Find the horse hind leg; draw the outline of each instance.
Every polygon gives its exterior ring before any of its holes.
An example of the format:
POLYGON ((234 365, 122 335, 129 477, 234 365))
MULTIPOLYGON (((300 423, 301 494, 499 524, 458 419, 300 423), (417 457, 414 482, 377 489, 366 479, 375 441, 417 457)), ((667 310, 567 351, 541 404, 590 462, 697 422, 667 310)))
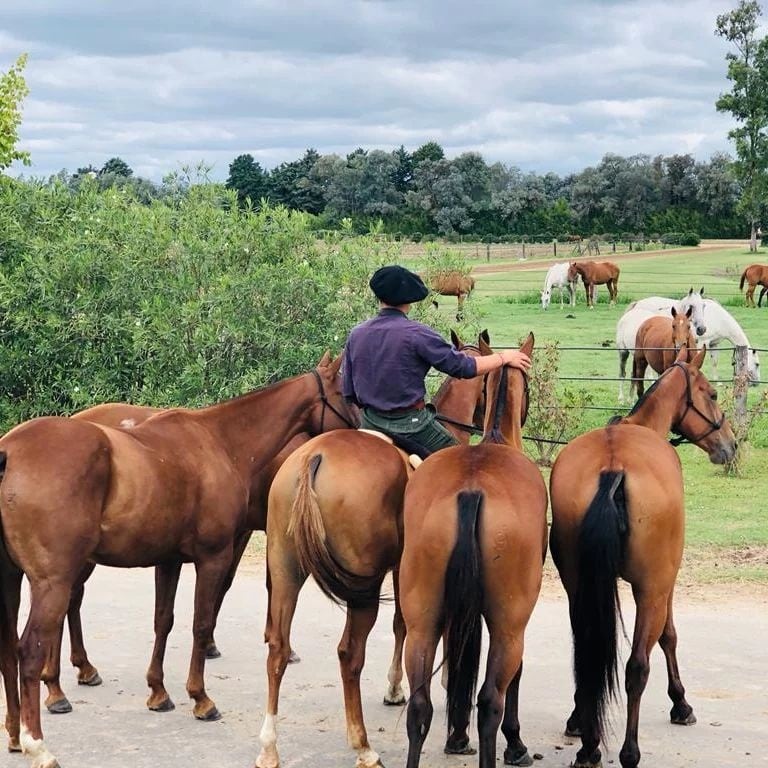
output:
POLYGON ((399 574, 396 568, 393 572, 393 584, 395 599, 395 607, 393 621, 393 633, 395 641, 392 659, 388 673, 388 687, 383 700, 384 705, 399 706, 406 703, 406 698, 402 686, 403 672, 402 659, 406 630, 399 599, 399 574))
MULTIPOLYGON (((624 402, 624 385, 626 378, 626 366, 629 356, 629 351, 624 349, 619 349, 619 374, 618 397, 619 404, 624 402)), ((631 382, 630 384, 630 394, 631 392, 631 382)))
POLYGON ((668 694, 673 704, 670 714, 671 723, 681 725, 692 725, 696 723, 696 718, 690 705, 685 698, 685 689, 681 681, 676 653, 677 645, 677 634, 673 619, 672 604, 672 595, 670 595, 667 608, 667 616, 665 625, 659 640, 659 644, 665 655, 668 679, 668 694))
POLYGON ((522 660, 517 673, 508 687, 506 692, 503 721, 501 726, 502 732, 507 741, 507 746, 504 751, 504 764, 516 766, 532 766, 533 761, 529 754, 526 746, 522 741, 520 737, 519 708, 519 686, 522 674, 523 665, 522 660))
POLYGON ((8 752, 20 752, 20 710, 19 687, 18 646, 17 630, 22 576, 22 572, 5 563, 0 562, 0 640, 0 671, 4 682, 6 702, 6 711, 5 726, 9 737, 8 752))
POLYGON ((431 700, 431 687, 432 673, 439 634, 436 627, 431 627, 425 631, 413 630, 406 636, 405 663, 411 694, 408 702, 407 717, 407 730, 409 745, 407 760, 407 768, 418 768, 422 749, 430 728, 433 715, 433 706, 431 700))

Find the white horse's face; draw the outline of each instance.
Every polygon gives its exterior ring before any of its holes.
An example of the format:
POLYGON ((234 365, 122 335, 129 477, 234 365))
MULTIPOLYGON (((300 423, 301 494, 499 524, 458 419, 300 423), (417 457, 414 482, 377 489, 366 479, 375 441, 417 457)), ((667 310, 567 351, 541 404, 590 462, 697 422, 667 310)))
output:
POLYGON ((541 301, 543 309, 547 309, 550 303, 551 295, 551 289, 547 289, 541 292, 541 301))
POLYGON ((684 296, 680 301, 678 310, 686 314, 691 307, 691 326, 694 330, 697 336, 701 336, 705 334, 707 329, 704 314, 704 300, 701 293, 691 290, 688 295, 684 296))
POLYGON ((755 386, 760 383, 760 370, 759 355, 757 351, 758 350, 748 349, 747 358, 747 376, 748 374, 750 384, 755 386))

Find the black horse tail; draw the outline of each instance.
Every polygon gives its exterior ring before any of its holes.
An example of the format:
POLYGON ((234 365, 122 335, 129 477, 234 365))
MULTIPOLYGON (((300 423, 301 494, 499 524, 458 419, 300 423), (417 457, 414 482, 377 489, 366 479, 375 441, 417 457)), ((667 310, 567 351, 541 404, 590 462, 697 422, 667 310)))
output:
POLYGON ((471 709, 475 694, 480 660, 483 593, 481 555, 478 537, 480 515, 484 495, 479 491, 461 491, 457 499, 458 525, 457 539, 449 560, 445 577, 444 608, 446 631, 446 661, 448 672, 447 695, 447 713, 449 725, 465 717, 471 709))
POLYGON ((739 286, 739 290, 742 290, 744 286, 745 280, 746 282, 747 269, 745 269, 742 274, 741 277, 739 286))
POLYGON ((291 511, 287 534, 293 536, 299 565, 306 574, 313 576, 320 589, 329 599, 338 604, 368 604, 378 601, 383 575, 361 576, 345 568, 336 558, 330 548, 320 506, 314 486, 314 481, 322 460, 322 455, 317 454, 306 457, 299 473, 298 485, 291 511))
POLYGON ((624 487, 624 473, 620 471, 605 471, 600 474, 599 487, 582 521, 578 544, 578 587, 571 606, 571 621, 574 643, 574 671, 577 693, 577 705, 583 733, 595 733, 601 741, 607 722, 607 705, 615 696, 618 683, 617 664, 617 615, 623 626, 617 587, 617 580, 623 556, 628 529, 628 519, 624 487))

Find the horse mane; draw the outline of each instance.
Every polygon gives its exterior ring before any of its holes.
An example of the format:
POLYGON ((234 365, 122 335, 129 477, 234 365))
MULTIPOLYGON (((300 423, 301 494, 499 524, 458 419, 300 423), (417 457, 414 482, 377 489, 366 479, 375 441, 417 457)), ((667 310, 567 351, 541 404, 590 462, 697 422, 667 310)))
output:
POLYGON ((507 386, 508 378, 508 366, 504 365, 501 369, 501 374, 499 378, 499 383, 495 405, 493 423, 490 431, 482 437, 481 443, 505 444, 506 441, 501 431, 501 421, 507 407, 508 395, 508 390, 507 386))

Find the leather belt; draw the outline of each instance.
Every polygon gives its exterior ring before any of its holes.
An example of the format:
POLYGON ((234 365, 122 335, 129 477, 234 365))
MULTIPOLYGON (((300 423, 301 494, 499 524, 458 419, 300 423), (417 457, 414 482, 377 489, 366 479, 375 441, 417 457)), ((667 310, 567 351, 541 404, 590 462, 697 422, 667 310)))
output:
POLYGON ((385 411, 377 411, 387 416, 393 416, 400 415, 416 410, 423 410, 425 407, 425 401, 422 399, 414 404, 407 407, 394 409, 385 411))

